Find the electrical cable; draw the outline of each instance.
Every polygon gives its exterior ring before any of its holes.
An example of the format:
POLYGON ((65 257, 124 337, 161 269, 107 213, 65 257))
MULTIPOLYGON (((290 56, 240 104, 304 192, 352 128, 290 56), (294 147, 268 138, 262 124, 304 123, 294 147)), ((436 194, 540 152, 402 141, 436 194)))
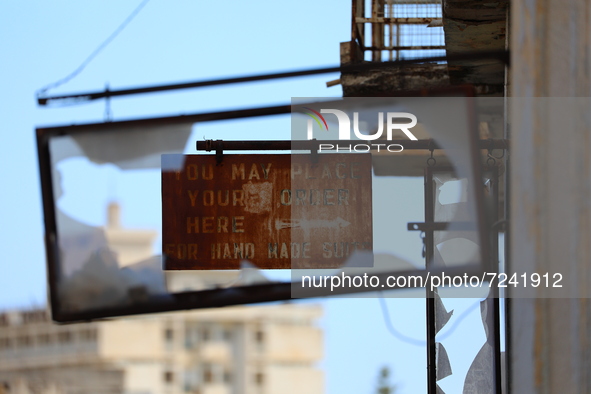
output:
POLYGON ((88 64, 111 42, 121 33, 130 22, 134 19, 150 0, 143 0, 128 16, 111 35, 96 48, 81 64, 78 68, 65 77, 38 90, 37 95, 44 93, 48 90, 55 88, 66 83, 81 73, 88 64))
POLYGON ((424 347, 426 345, 426 341, 413 338, 405 335, 401 333, 393 326, 386 303, 384 297, 379 297, 379 299, 385 324, 388 330, 393 336, 402 341, 408 343, 412 345, 424 347))
MULTIPOLYGON (((421 340, 407 336, 399 332, 393 325, 385 299, 382 295, 379 299, 385 324, 389 332, 396 338, 412 345, 423 347, 427 345, 425 340, 421 340)), ((455 320, 453 324, 446 332, 441 335, 437 336, 437 340, 440 341, 445 339, 452 335, 462 321, 483 301, 481 299, 473 304, 468 308, 455 320)))

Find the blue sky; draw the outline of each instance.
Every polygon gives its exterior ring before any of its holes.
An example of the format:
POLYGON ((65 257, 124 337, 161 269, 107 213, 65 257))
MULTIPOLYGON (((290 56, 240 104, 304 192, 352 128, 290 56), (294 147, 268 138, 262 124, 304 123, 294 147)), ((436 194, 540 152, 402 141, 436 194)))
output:
MULTIPOLYGON (((40 88, 69 74, 138 6, 139 0, 62 1, 0 2, 0 50, 2 62, 0 108, 0 176, 3 186, 0 195, 0 242, 4 256, 0 278, 0 309, 44 306, 46 286, 41 201, 34 127, 42 125, 69 124, 104 120, 105 102, 55 108, 41 108, 36 105, 35 92, 40 88)), ((111 89, 337 65, 339 61, 339 42, 350 40, 350 6, 348 1, 222 2, 152 0, 118 37, 109 45, 75 79, 50 93, 66 93, 102 89, 108 83, 111 89)), ((320 324, 325 330, 325 359, 321 365, 326 373, 327 393, 373 393, 380 366, 389 365, 400 393, 426 392, 425 348, 402 341, 388 332, 378 299, 318 299, 325 307, 325 316, 320 324)), ((188 113, 290 102, 291 97, 340 97, 341 87, 326 88, 325 82, 338 78, 338 74, 308 78, 211 88, 113 99, 110 105, 114 120, 131 118, 188 113)), ((484 339, 477 309, 472 308, 476 300, 449 300, 448 309, 456 308, 455 317, 467 309, 474 310, 445 342, 455 374, 440 383, 446 392, 460 392, 463 376, 484 339)), ((214 139, 290 139, 290 117, 278 118, 196 126, 196 135, 214 139)), ((424 339, 424 299, 386 299, 393 325, 402 335, 420 340, 424 339)), ((141 226, 141 212, 124 214, 123 225, 141 226)), ((105 200, 125 194, 123 185, 101 197, 105 200)))

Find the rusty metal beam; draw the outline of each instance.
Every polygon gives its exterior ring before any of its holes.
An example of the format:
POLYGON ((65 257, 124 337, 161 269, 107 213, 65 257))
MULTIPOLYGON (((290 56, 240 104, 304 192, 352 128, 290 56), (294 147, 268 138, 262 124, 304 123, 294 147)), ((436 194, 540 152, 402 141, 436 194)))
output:
POLYGON ((374 17, 370 18, 360 17, 356 17, 355 20, 356 23, 381 23, 404 24, 428 24, 432 21, 442 19, 439 17, 433 17, 413 18, 407 17, 409 18, 384 17, 374 17))
MULTIPOLYGON (((223 150, 230 151, 254 151, 277 150, 305 150, 318 149, 319 144, 335 145, 345 146, 348 141, 338 140, 294 140, 272 141, 262 140, 240 141, 206 140, 196 142, 196 149, 199 151, 216 151, 220 145, 223 145, 223 150)), ((387 144, 398 144, 409 150, 421 150, 440 149, 433 140, 428 139, 426 140, 389 140, 387 144)), ((480 149, 509 149, 509 141, 504 139, 494 139, 492 140, 479 140, 478 145, 480 149)), ((375 141, 375 143, 382 143, 385 141, 375 141)), ((375 145, 372 149, 378 149, 375 145)))
POLYGON ((420 46, 389 46, 377 47, 373 46, 369 47, 364 47, 364 50, 379 50, 377 51, 386 50, 432 50, 443 49, 447 48, 443 45, 422 45, 424 46, 418 45, 420 46))
POLYGON ((97 91, 55 96, 37 97, 38 105, 44 105, 56 101, 62 101, 84 102, 103 98, 160 92, 165 91, 214 86, 277 79, 298 77, 339 72, 345 73, 384 69, 393 69, 426 62, 447 62, 467 60, 493 60, 505 64, 509 63, 509 51, 503 50, 497 51, 473 51, 440 56, 384 62, 356 64, 285 72, 236 77, 232 78, 210 80, 173 84, 151 86, 126 89, 97 91))

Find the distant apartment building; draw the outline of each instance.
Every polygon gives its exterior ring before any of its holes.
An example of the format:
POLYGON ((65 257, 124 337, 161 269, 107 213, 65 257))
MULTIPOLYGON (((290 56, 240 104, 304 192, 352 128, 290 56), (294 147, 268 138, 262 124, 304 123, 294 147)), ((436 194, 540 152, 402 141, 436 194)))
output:
MULTIPOLYGON (((315 325, 323 310, 317 305, 298 305, 287 303, 268 306, 232 307, 198 311, 187 311, 68 325, 54 325, 45 310, 17 311, 0 313, 0 394, 207 394, 319 394, 324 392, 323 374, 316 366, 323 356, 322 331, 315 325)), ((129 267, 138 262, 151 258, 157 231, 121 227, 119 204, 114 202, 108 205, 106 226, 102 228, 110 249, 116 256, 119 268, 129 267)), ((196 290, 239 280, 257 280, 242 272, 216 271, 168 272, 162 278, 169 292, 196 290)), ((86 277, 81 286, 90 286, 92 277, 86 277)))
POLYGON ((282 305, 221 308, 213 310, 179 312, 106 321, 67 325, 57 325, 51 322, 45 310, 6 312, 0 315, 0 393, 21 394, 84 394, 88 393, 163 394, 189 393, 208 394, 311 394, 324 392, 323 373, 315 365, 323 356, 322 331, 314 325, 322 312, 319 305, 282 305))

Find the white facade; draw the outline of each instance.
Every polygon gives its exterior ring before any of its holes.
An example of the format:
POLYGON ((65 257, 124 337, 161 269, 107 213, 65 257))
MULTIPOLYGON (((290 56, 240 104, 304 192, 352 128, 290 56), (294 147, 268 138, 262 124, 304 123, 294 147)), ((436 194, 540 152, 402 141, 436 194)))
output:
POLYGON ((46 394, 87 393, 172 394, 176 393, 225 394, 320 393, 324 392, 323 373, 314 366, 322 358, 323 348, 322 331, 313 324, 321 316, 321 307, 314 305, 303 306, 286 304, 267 307, 258 306, 223 308, 215 310, 180 312, 99 322, 60 326, 50 322, 43 311, 5 313, 0 316, 0 382, 6 382, 10 388, 9 393, 41 393, 46 394))

